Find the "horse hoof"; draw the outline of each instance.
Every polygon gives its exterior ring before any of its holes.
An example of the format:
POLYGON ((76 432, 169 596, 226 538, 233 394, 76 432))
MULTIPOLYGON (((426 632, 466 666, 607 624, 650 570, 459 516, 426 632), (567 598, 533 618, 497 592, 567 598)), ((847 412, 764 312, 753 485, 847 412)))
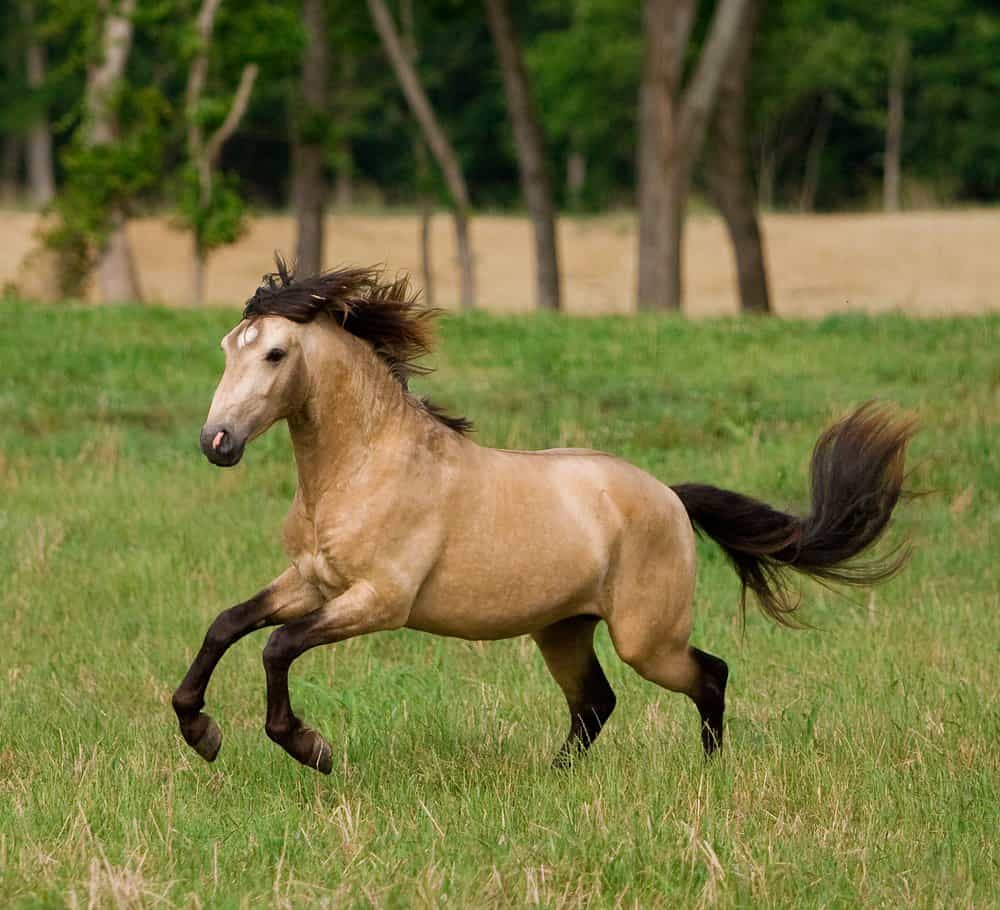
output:
POLYGON ((207 723, 204 731, 192 746, 199 755, 208 762, 213 762, 217 756, 221 746, 222 738, 221 730, 213 719, 206 715, 207 723))
POLYGON ((565 749, 559 751, 553 759, 551 763, 551 769, 562 771, 567 771, 573 768, 577 756, 565 749))
POLYGON ((300 759, 303 763, 328 776, 332 771, 333 760, 331 747, 321 735, 310 728, 303 728, 301 735, 303 746, 302 754, 308 756, 305 760, 300 759))

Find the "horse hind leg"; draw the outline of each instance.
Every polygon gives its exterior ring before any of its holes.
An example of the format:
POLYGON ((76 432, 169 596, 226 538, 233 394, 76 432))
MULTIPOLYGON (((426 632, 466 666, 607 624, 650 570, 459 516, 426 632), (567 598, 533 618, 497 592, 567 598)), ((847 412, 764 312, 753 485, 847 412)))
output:
POLYGON ((553 767, 566 768, 572 765, 574 759, 588 750, 615 709, 616 699, 593 649, 593 637, 598 618, 590 616, 577 616, 560 621, 534 634, 533 638, 539 647, 547 667, 565 695, 569 709, 571 722, 568 737, 553 760, 553 767))
POLYGON ((723 740, 723 721, 725 709, 725 691, 728 678, 728 666, 721 658, 689 646, 678 649, 631 654, 619 652, 621 658, 646 679, 668 690, 685 694, 693 701, 700 714, 702 747, 707 758, 721 748, 723 740))

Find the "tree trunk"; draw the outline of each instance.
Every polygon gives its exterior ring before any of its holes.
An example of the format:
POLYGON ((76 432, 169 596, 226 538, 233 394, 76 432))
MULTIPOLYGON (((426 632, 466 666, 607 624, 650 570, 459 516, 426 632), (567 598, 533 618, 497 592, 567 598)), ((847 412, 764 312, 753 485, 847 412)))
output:
MULTIPOLYGON (((637 171, 638 215, 638 305, 640 310, 679 306, 679 285, 672 293, 667 289, 671 282, 668 225, 675 214, 671 212, 669 197, 674 110, 675 72, 671 5, 668 0, 646 0, 644 8, 644 27, 645 45, 639 94, 637 171)), ((683 5, 693 11, 692 0, 682 0, 683 5)), ((680 19, 682 10, 678 9, 674 19, 680 19)), ((673 276, 679 281, 679 273, 673 276)))
POLYGON ((14 205, 18 202, 21 152, 21 143, 19 135, 8 134, 3 137, 3 144, 2 157, 0 157, 0 204, 7 205, 14 205))
POLYGON ((536 297, 538 309, 560 310, 560 281, 556 235, 556 226, 551 184, 546 161, 538 115, 531 96, 527 75, 506 0, 484 0, 489 25, 500 63, 510 119, 514 133, 522 190, 533 224, 536 259, 536 297))
MULTIPOLYGON (((38 206, 48 205, 54 197, 55 191, 51 133, 47 110, 41 109, 30 128, 27 138, 27 155, 28 177, 32 200, 38 206)), ((36 93, 44 86, 46 65, 45 48, 36 35, 32 2, 24 2, 22 6, 27 34, 26 59, 27 85, 36 93)))
MULTIPOLYGON (((354 203, 354 192, 352 176, 350 168, 342 166, 337 172, 335 183, 335 199, 334 204, 337 209, 341 211, 346 211, 352 208, 354 203)), ((350 151, 346 152, 349 156, 350 151)))
MULTIPOLYGON (((420 217, 419 238, 420 256, 424 301, 428 307, 434 307, 434 291, 432 271, 432 245, 431 222, 433 210, 431 179, 428 150, 421 134, 419 125, 415 125, 412 137, 415 171, 416 192, 420 217)), ((403 0, 400 5, 400 15, 402 31, 402 45, 412 67, 416 69, 419 58, 413 0, 403 0)))
POLYGON ((324 141, 316 122, 327 115, 328 75, 329 71, 325 0, 303 0, 302 10, 307 39, 301 70, 301 110, 294 137, 292 187, 298 230, 296 257, 297 269, 301 275, 312 275, 320 272, 323 266, 324 213, 328 190, 324 170, 324 141), (303 133, 303 119, 307 127, 303 133))
POLYGON ((681 91, 684 61, 695 12, 694 0, 646 0, 644 8, 645 47, 639 102, 638 200, 639 216, 639 262, 638 305, 640 309, 680 309, 682 294, 682 237, 685 209, 693 169, 702 145, 725 65, 741 32, 748 0, 718 0, 702 51, 687 86, 681 91))
POLYGON ((832 110, 825 100, 821 100, 816 128, 814 130, 808 147, 799 202, 799 208, 801 212, 810 212, 814 210, 817 193, 822 155, 828 137, 832 116, 832 110))
POLYGON ((417 75, 402 47, 394 22, 383 0, 368 0, 368 7, 382 44, 412 113, 422 130, 426 141, 443 175, 453 202, 461 285, 461 308, 468 309, 475 307, 475 290, 474 271, 468 223, 469 199, 466 184, 455 151, 440 127, 417 75))
POLYGON ((746 106, 754 32, 763 8, 763 0, 751 0, 745 25, 734 47, 720 83, 714 133, 714 146, 709 169, 709 182, 715 202, 725 220, 736 260, 741 310, 745 312, 770 313, 770 305, 765 263, 751 180, 748 172, 746 140, 746 106))
POLYGON ((195 236, 192 240, 192 299, 193 305, 199 307, 204 303, 205 295, 205 289, 207 257, 206 252, 195 236))
MULTIPOLYGON (((215 17, 222 0, 203 0, 197 19, 199 46, 189 69, 185 95, 185 115, 187 119, 187 141, 189 158, 198 175, 199 191, 199 208, 205 211, 212 203, 214 173, 225 143, 235 131, 246 112, 259 70, 257 64, 245 64, 228 110, 223 121, 206 140, 197 112, 207 78, 215 17)), ((194 306, 203 304, 207 262, 211 249, 204 236, 200 234, 196 224, 193 229, 192 290, 194 306)))
POLYGON ((568 202, 571 209, 577 210, 581 209, 583 193, 586 181, 587 162, 584 154, 576 149, 569 153, 566 163, 566 189, 568 202))
POLYGON ((900 207, 901 171, 901 150, 904 119, 904 95, 906 74, 909 52, 909 44, 905 35, 898 33, 894 43, 889 71, 884 159, 884 211, 897 212, 900 207))
MULTIPOLYGON (((118 126, 113 105, 113 91, 123 76, 131 48, 133 32, 132 19, 135 9, 135 0, 123 0, 115 6, 105 2, 101 4, 104 15, 100 60, 89 67, 85 96, 85 141, 94 146, 111 144, 118 139, 118 126)), ((131 249, 125 229, 127 217, 122 209, 108 213, 110 225, 108 236, 98 256, 97 274, 101 300, 106 303, 137 301, 142 299, 131 249)))
POLYGON ((435 301, 432 266, 432 223, 433 211, 429 198, 425 195, 420 197, 420 255, 424 296, 424 301, 428 307, 434 307, 435 301))
POLYGON ((473 259, 467 211, 463 208, 456 208, 453 217, 456 236, 456 249, 460 272, 461 302, 462 309, 472 309, 475 305, 473 294, 475 280, 473 270, 473 259))
POLYGON ((761 208, 766 211, 774 210, 775 200, 776 158, 770 146, 764 146, 760 153, 757 177, 758 197, 761 208))
POLYGON ((111 228, 104 248, 98 260, 97 273, 102 303, 120 303, 134 301, 141 301, 141 293, 132 249, 127 237, 126 228, 127 219, 121 211, 114 211, 110 217, 111 228))

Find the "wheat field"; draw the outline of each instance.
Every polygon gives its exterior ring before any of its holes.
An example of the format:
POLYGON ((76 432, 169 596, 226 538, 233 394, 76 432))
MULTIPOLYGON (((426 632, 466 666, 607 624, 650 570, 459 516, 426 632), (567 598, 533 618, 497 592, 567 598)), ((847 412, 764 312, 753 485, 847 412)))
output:
MULTIPOLYGON (((817 317, 840 311, 900 311, 911 315, 932 316, 981 313, 1000 309, 1000 210, 932 211, 897 214, 766 215, 764 233, 776 312, 785 316, 817 317)), ((633 309, 636 277, 634 216, 626 213, 591 217, 563 217, 558 228, 567 311, 580 314, 621 313, 633 309)), ((522 312, 533 307, 532 241, 529 222, 523 217, 484 215, 472 219, 480 307, 494 312, 522 312)), ((383 263, 390 269, 419 273, 417 216, 406 214, 346 214, 327 217, 326 265, 383 263)), ((685 254, 687 314, 713 317, 737 312, 734 264, 723 222, 712 214, 694 214, 688 220, 685 254)), ((242 241, 217 252, 209 263, 207 297, 211 304, 236 305, 249 295, 277 251, 294 252, 294 222, 288 215, 266 215, 253 218, 242 241)), ((163 217, 137 219, 129 226, 146 299, 170 305, 183 305, 190 300, 190 239, 163 217)), ((55 293, 52 278, 21 266, 36 243, 37 215, 8 210, 0 222, 0 287, 16 281, 32 294, 55 293)), ((455 307, 459 294, 450 217, 441 212, 433 218, 433 278, 439 307, 455 307)))

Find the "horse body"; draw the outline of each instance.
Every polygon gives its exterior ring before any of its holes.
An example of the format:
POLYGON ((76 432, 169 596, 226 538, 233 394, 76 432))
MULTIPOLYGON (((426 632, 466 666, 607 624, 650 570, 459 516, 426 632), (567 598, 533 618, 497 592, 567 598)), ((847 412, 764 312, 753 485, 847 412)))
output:
POLYGON ((693 548, 691 525, 672 491, 636 468, 609 456, 561 450, 535 453, 514 453, 480 448, 465 439, 466 462, 453 480, 455 490, 450 507, 443 508, 445 526, 440 552, 414 602, 407 625, 425 631, 474 639, 497 639, 532 633, 567 617, 584 614, 609 620, 620 580, 619 564, 637 550, 647 550, 651 534, 658 538, 656 561, 671 561, 669 551, 675 539, 693 548))
POLYGON ((911 429, 877 412, 862 410, 823 436, 813 457, 814 515, 798 519, 736 493, 698 485, 669 486, 619 458, 587 450, 508 451, 481 447, 459 432, 466 426, 405 390, 412 357, 428 349, 422 312, 401 283, 379 284, 371 273, 348 270, 294 284, 285 274, 254 296, 241 323, 222 340, 228 361, 201 438, 206 457, 223 467, 238 463, 245 444, 282 418, 289 424, 300 481, 283 531, 290 567, 255 597, 218 615, 173 701, 184 737, 204 758, 214 760, 222 740, 217 724, 201 710, 210 675, 227 647, 251 631, 276 624, 264 652, 268 697, 267 734, 301 762, 329 773, 333 754, 325 740, 293 715, 286 682, 291 663, 309 648, 363 634, 402 627, 479 641, 531 634, 568 702, 572 729, 555 762, 564 765, 591 744, 614 709, 615 698, 593 651, 595 623, 606 621, 616 653, 645 678, 691 697, 700 712, 705 752, 721 745, 726 663, 689 645, 695 571, 694 522, 718 541, 767 612, 781 622, 787 612, 779 577, 784 566, 850 583, 865 583, 889 574, 894 566, 844 567, 845 561, 872 542, 887 523, 901 486, 902 452, 911 429))

